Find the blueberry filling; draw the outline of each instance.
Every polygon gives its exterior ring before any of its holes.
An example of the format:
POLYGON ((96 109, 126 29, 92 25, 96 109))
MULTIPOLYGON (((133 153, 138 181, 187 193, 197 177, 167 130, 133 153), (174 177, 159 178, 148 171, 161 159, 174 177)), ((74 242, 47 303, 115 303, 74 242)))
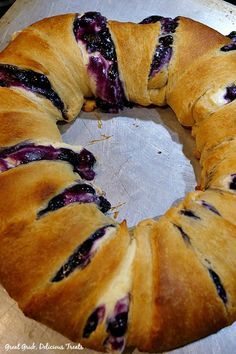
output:
POLYGON ((224 97, 227 102, 229 103, 236 99, 236 85, 231 85, 233 86, 226 87, 226 93, 224 97))
POLYGON ((159 43, 166 47, 172 45, 173 43, 173 37, 171 35, 167 35, 163 37, 160 37, 159 39, 159 43))
POLYGON ((64 148, 59 148, 60 152, 58 156, 58 159, 70 162, 74 168, 74 171, 79 173, 80 177, 84 179, 89 180, 93 180, 95 176, 95 172, 92 169, 96 161, 95 157, 94 156, 91 152, 86 149, 82 149, 79 153, 77 153, 70 149, 64 148))
POLYGON ((103 321, 105 314, 105 305, 100 305, 102 306, 97 307, 97 309, 90 315, 84 328, 83 334, 83 338, 89 338, 92 332, 94 332, 99 324, 100 323, 103 321))
POLYGON ((200 219, 200 217, 194 214, 191 210, 185 209, 184 209, 180 211, 180 214, 190 217, 197 219, 200 219))
POLYGON ((125 341, 124 337, 114 337, 110 336, 104 341, 104 345, 107 347, 111 348, 112 351, 117 351, 122 352, 124 349, 125 345, 125 341))
POLYGON ((107 24, 107 19, 98 12, 87 12, 83 16, 75 18, 73 30, 76 40, 82 42, 86 49, 89 55, 88 69, 89 73, 93 76, 96 82, 96 86, 97 106, 106 111, 111 112, 118 112, 119 109, 123 109, 127 104, 122 84, 119 76, 117 60, 114 43, 113 43, 107 24))
POLYGON ((159 21, 164 19, 164 17, 163 16, 153 15, 151 16, 150 16, 144 19, 139 23, 142 24, 146 24, 155 23, 159 21))
POLYGON ((233 51, 231 50, 236 50, 236 42, 232 42, 232 43, 226 45, 222 47, 221 48, 220 50, 224 52, 233 51))
POLYGON ((153 16, 150 16, 141 21, 140 24, 146 24, 155 23, 160 21, 161 23, 163 34, 174 33, 178 25, 177 20, 178 22, 178 17, 174 19, 170 18, 166 18, 162 16, 155 15, 151 15, 153 16))
POLYGON ((217 273, 212 270, 213 269, 208 269, 210 275, 215 285, 217 292, 219 296, 225 305, 227 303, 228 299, 227 300, 227 295, 225 290, 217 273))
POLYGON ((161 21, 162 27, 162 31, 163 29, 164 34, 173 33, 175 33, 176 29, 178 25, 178 17, 174 18, 176 19, 168 18, 163 18, 161 21))
POLYGON ((236 174, 232 174, 231 177, 232 178, 230 183, 229 184, 229 188, 233 190, 236 190, 236 174))
POLYGON ((108 322, 107 331, 109 333, 114 337, 121 337, 126 333, 127 327, 128 314, 129 313, 125 312, 115 316, 115 317, 108 322))
MULTIPOLYGON (((83 269, 90 263, 92 258, 95 254, 97 249, 97 241, 105 235, 108 228, 115 228, 115 225, 107 225, 99 229, 88 238, 80 245, 77 247, 67 260, 58 271, 54 277, 52 278, 51 282, 58 282, 69 276, 73 272, 77 269, 83 269)), ((100 312, 99 307, 89 318, 86 326, 84 330, 84 336, 87 337, 92 331, 96 329, 98 322, 100 312)))
POLYGON ((117 113, 121 109, 122 109, 126 106, 123 89, 121 85, 120 80, 118 76, 118 71, 116 77, 114 68, 111 68, 112 65, 107 65, 103 57, 92 56, 89 58, 88 71, 95 77, 97 88, 96 96, 97 94, 98 98, 96 101, 97 108, 98 107, 104 111, 112 113, 117 113))
POLYGON ((157 47, 156 48, 151 65, 149 76, 149 79, 153 77, 157 73, 166 65, 169 63, 172 56, 173 51, 172 47, 173 43, 173 37, 172 35, 175 31, 178 25, 178 18, 173 19, 169 18, 165 18, 160 16, 150 16, 142 21, 141 24, 154 23, 160 21, 161 25, 161 31, 157 47))
POLYGON ((37 145, 33 143, 29 143, 25 142, 0 151, 0 172, 2 172, 18 166, 22 164, 27 164, 31 162, 45 160, 60 160, 69 162, 73 167, 74 172, 76 172, 83 178, 87 180, 91 180, 94 178, 95 174, 92 168, 96 160, 92 153, 85 149, 83 149, 77 153, 70 149, 66 148, 56 148, 51 145, 46 146, 44 145, 37 145))
POLYGON ((159 72, 166 64, 168 64, 171 58, 172 54, 172 49, 170 46, 166 46, 162 44, 161 44, 156 47, 155 53, 153 58, 149 75, 149 78, 155 76, 155 74, 159 72))
POLYGON ((8 168, 8 166, 7 162, 2 159, 0 159, 0 171, 6 171, 8 168))
POLYGON ((201 200, 201 204, 204 208, 205 207, 212 212, 220 216, 220 214, 216 208, 207 202, 203 200, 201 200))
POLYGON ((179 231, 184 241, 187 245, 190 245, 191 244, 190 237, 183 231, 182 227, 179 226, 174 224, 174 225, 179 231))
POLYGON ((78 184, 66 189, 61 193, 50 200, 47 207, 38 212, 38 217, 42 216, 48 212, 57 210, 72 203, 95 203, 101 211, 101 212, 105 213, 109 210, 111 206, 109 202, 102 196, 98 196, 95 191, 93 187, 87 184, 82 183, 78 183, 78 184))
POLYGON ((231 39, 233 39, 231 40, 236 42, 236 31, 231 31, 233 32, 229 33, 230 34, 226 36, 231 39))
POLYGON ((21 69, 16 66, 5 64, 0 64, 0 86, 5 87, 20 87, 38 94, 42 95, 51 101, 54 105, 56 107, 61 111, 64 118, 66 118, 66 111, 64 105, 62 101, 58 95, 53 89, 49 80, 45 75, 31 70, 21 69))
POLYGON ((236 50, 236 31, 232 31, 229 35, 226 36, 232 40, 232 43, 226 45, 221 48, 221 51, 227 52, 229 51, 236 50))
POLYGON ((108 317, 107 322, 107 332, 109 335, 106 339, 104 344, 105 346, 109 346, 112 350, 117 350, 121 351, 124 349, 125 343, 125 339, 124 337, 127 331, 128 323, 128 316, 130 299, 130 295, 128 295, 123 298, 117 301, 116 305, 115 306, 114 311, 112 316, 108 317))
POLYGON ((109 31, 107 27, 107 19, 98 12, 87 12, 82 16, 75 19, 73 31, 77 41, 82 41, 85 45, 87 50, 90 54, 94 52, 100 52, 105 59, 110 60, 116 59, 115 49, 109 31))

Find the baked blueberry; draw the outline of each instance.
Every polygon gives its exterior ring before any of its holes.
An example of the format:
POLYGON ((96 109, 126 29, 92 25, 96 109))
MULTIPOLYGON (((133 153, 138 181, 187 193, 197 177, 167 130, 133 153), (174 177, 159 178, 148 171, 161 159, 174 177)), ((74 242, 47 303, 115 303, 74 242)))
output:
POLYGON ((211 269, 208 269, 210 275, 213 281, 216 288, 217 292, 219 296, 225 305, 227 302, 228 301, 226 292, 222 284, 219 276, 216 272, 211 269))
POLYGON ((162 28, 162 32, 166 34, 173 33, 174 33, 178 25, 178 18, 173 19, 171 18, 163 18, 161 21, 162 28))
POLYGON ((140 24, 144 24, 155 23, 163 19, 163 17, 161 16, 154 15, 150 16, 144 19, 140 22, 140 24))
POLYGON ((104 345, 113 350, 117 350, 121 351, 124 349, 125 341, 125 335, 127 331, 128 323, 128 316, 130 300, 130 295, 128 294, 116 302, 112 316, 108 317, 107 322, 107 330, 108 336, 105 341, 104 345))
POLYGON ((99 199, 99 207, 102 212, 105 213, 111 208, 111 204, 110 203, 107 199, 102 196, 100 196, 99 199))
POLYGON ((114 337, 122 337, 126 333, 127 327, 128 313, 126 312, 122 313, 117 315, 108 322, 107 331, 109 333, 114 337))
POLYGON ((236 50, 236 31, 232 31, 227 37, 231 39, 232 41, 232 43, 226 45, 221 48, 221 51, 227 52, 229 51, 236 50))
POLYGON ((229 33, 229 35, 226 36, 234 41, 236 41, 236 31, 232 31, 233 32, 229 33))
POLYGON ((104 319, 105 313, 105 305, 101 305, 90 315, 85 326, 83 333, 83 338, 89 338, 90 334, 95 331, 99 323, 104 319))
POLYGON ((165 46, 169 46, 173 44, 173 36, 171 35, 167 35, 159 38, 159 43, 163 44, 165 46))
POLYGON ((231 182, 229 184, 229 188, 233 190, 236 190, 236 174, 232 174, 231 177, 231 182))
POLYGON ((231 102, 236 99, 236 85, 231 85, 233 86, 226 87, 226 93, 224 97, 228 102, 228 103, 231 102))
POLYGON ((79 153, 77 153, 70 149, 64 148, 60 148, 60 152, 57 158, 64 161, 68 161, 74 167, 74 171, 78 173, 81 177, 82 178, 88 180, 93 180, 95 176, 95 171, 94 173, 93 167, 96 161, 95 157, 94 156, 91 152, 86 149, 82 149, 79 153))
POLYGON ((236 50, 236 43, 234 40, 233 42, 222 47, 221 48, 220 50, 224 52, 228 52, 231 51, 236 50))

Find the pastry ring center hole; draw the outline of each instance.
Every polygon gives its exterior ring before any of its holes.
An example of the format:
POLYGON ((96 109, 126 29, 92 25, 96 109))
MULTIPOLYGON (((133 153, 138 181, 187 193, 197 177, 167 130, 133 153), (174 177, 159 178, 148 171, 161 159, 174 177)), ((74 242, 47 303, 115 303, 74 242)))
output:
POLYGON ((98 160, 95 168, 96 174, 94 183, 106 191, 106 197, 112 204, 110 215, 119 222, 126 219, 130 228, 140 220, 147 218, 157 218, 165 213, 169 207, 184 197, 186 193, 193 190, 197 184, 199 172, 199 164, 193 154, 195 143, 191 135, 191 130, 184 128, 180 125, 171 109, 149 108, 131 108, 115 114, 110 114, 93 111, 88 113, 84 112, 72 123, 61 127, 63 139, 66 143, 78 145, 82 145, 93 153, 98 160))

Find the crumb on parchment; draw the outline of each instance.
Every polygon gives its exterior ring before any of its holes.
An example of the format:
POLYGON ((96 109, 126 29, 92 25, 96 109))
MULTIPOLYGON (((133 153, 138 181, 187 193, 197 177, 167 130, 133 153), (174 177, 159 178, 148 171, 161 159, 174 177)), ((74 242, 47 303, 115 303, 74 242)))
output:
POLYGON ((99 139, 97 139, 91 140, 89 144, 87 145, 91 145, 102 141, 110 139, 112 136, 111 134, 111 136, 104 134, 100 134, 101 138, 99 139))
POLYGON ((126 204, 126 202, 121 202, 123 203, 120 203, 112 207, 111 206, 111 210, 110 208, 111 212, 113 212, 113 218, 116 219, 117 219, 117 218, 119 214, 119 210, 116 210, 126 204))

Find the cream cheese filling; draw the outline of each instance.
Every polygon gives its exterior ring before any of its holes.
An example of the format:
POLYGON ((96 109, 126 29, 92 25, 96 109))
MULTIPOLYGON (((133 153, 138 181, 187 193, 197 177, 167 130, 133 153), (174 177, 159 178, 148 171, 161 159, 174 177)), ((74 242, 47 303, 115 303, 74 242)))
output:
POLYGON ((117 301, 123 298, 129 294, 131 289, 132 281, 132 270, 133 272, 132 266, 135 255, 136 247, 136 242, 133 238, 129 247, 122 263, 118 270, 117 275, 113 277, 113 278, 109 285, 104 294, 100 299, 98 304, 105 304, 106 308, 106 317, 112 316, 117 301))

